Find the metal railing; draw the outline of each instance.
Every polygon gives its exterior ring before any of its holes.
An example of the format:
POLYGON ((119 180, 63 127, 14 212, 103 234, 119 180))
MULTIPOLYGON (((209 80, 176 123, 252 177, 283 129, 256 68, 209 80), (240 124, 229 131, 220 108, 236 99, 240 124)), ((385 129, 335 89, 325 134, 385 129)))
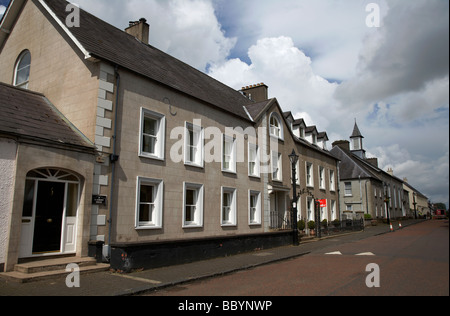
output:
POLYGON ((293 212, 291 211, 278 212, 276 211, 271 211, 270 214, 270 220, 269 225, 270 229, 279 230, 292 230, 292 218, 293 212))

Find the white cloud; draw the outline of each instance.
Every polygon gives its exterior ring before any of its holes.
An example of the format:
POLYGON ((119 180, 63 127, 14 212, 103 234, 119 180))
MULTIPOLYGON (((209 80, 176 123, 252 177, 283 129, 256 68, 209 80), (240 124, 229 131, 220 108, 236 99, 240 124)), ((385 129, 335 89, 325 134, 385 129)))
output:
POLYGON ((225 37, 217 18, 211 1, 207 0, 149 0, 145 1, 139 0, 120 1, 122 0, 102 1, 77 0, 81 7, 99 17, 121 29, 126 29, 128 21, 134 21, 144 17, 150 25, 150 44, 162 50, 200 70, 205 70, 209 64, 225 62, 237 39, 225 37))
POLYGON ((425 161, 412 156, 409 151, 397 144, 385 147, 375 147, 372 151, 367 153, 368 157, 377 157, 380 168, 386 171, 388 167, 392 168, 395 176, 401 179, 406 177, 409 183, 434 202, 447 202, 448 198, 449 168, 449 153, 448 148, 442 157, 435 159, 425 161))
POLYGON ((361 52, 357 76, 343 83, 336 91, 336 97, 351 108, 357 108, 381 101, 387 102, 405 93, 418 92, 424 89, 430 89, 429 83, 444 78, 448 81, 449 55, 449 30, 448 26, 449 16, 448 9, 449 5, 447 1, 434 1, 418 0, 405 3, 406 1, 388 0, 389 9, 378 34, 374 34, 366 39, 365 46, 361 52), (439 21, 439 23, 430 23, 430 21, 439 21))
POLYGON ((223 64, 212 66, 209 73, 212 77, 237 89, 247 85, 263 82, 269 86, 269 93, 269 97, 276 97, 285 111, 289 111, 306 116, 310 124, 318 124, 319 129, 329 128, 329 118, 322 115, 325 109, 330 113, 338 114, 337 104, 333 100, 332 96, 338 84, 331 83, 314 73, 311 64, 311 59, 295 46, 292 39, 288 37, 281 36, 276 38, 265 38, 260 40, 248 49, 248 55, 251 61, 250 65, 237 59, 233 59, 223 64), (275 90, 275 94, 270 93, 275 90))
MULTIPOLYGON (((225 23, 231 29, 233 36, 246 39, 238 42, 236 50, 242 53, 247 51, 249 43, 253 43, 262 38, 266 38, 284 36, 292 38, 297 47, 302 47, 314 60, 312 67, 316 73, 325 78, 337 79, 342 80, 352 78, 355 74, 355 66, 358 62, 358 54, 361 49, 363 37, 374 31, 366 26, 365 21, 367 14, 366 5, 372 1, 367 0, 353 1, 318 0, 294 0, 272 1, 248 0, 244 1, 236 0, 215 0, 217 6, 225 11, 224 16, 225 23)), ((382 16, 385 16, 386 6, 384 0, 379 0, 382 16)))

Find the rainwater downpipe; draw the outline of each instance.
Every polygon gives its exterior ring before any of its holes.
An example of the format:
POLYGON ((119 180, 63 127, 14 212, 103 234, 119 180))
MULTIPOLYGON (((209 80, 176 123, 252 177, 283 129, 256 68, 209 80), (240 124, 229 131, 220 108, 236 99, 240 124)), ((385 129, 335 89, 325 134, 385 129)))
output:
POLYGON ((109 226, 108 247, 108 260, 111 260, 111 250, 112 228, 112 218, 113 202, 112 204, 113 199, 115 178, 115 168, 116 162, 119 157, 116 150, 117 128, 118 108, 120 85, 120 75, 118 72, 118 65, 115 65, 114 71, 116 80, 116 90, 115 107, 114 126, 114 130, 112 138, 113 138, 113 151, 110 157, 110 161, 112 165, 111 168, 111 183, 109 203, 109 218, 108 222, 109 226))

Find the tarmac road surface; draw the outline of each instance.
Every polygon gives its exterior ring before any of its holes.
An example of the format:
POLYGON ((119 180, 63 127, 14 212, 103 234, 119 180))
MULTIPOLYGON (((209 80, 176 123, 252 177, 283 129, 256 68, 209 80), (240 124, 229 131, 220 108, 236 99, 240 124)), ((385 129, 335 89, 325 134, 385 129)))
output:
POLYGON ((327 247, 314 250, 310 254, 293 259, 202 281, 184 284, 147 294, 162 296, 328 296, 449 296, 449 221, 427 221, 397 231, 368 238, 344 243, 340 243, 338 238, 334 239, 336 246, 331 242, 327 247))

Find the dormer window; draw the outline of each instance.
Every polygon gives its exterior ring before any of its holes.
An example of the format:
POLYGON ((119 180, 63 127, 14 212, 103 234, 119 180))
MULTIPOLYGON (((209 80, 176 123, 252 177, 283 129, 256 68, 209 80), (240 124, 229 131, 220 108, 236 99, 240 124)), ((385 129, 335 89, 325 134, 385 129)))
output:
POLYGON ((283 139, 283 129, 281 120, 277 113, 272 113, 270 117, 269 124, 269 131, 270 135, 279 139, 283 139))
POLYGON ((29 51, 25 49, 20 55, 16 63, 14 77, 14 86, 20 87, 26 89, 28 89, 29 78, 30 74, 31 59, 31 55, 29 51))
POLYGON ((312 142, 313 144, 317 144, 317 137, 315 133, 313 133, 312 136, 312 142))

